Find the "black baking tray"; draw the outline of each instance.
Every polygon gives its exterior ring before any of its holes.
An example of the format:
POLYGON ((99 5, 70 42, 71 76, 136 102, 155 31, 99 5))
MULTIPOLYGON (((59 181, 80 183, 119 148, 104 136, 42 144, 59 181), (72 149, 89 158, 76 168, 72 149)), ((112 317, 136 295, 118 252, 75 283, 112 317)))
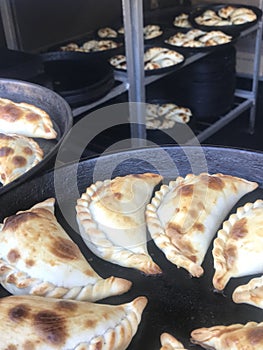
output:
POLYGON ((0 196, 4 193, 10 191, 21 183, 28 181, 31 177, 47 166, 58 150, 62 142, 71 128, 73 121, 72 112, 70 107, 64 99, 56 93, 51 90, 39 85, 20 80, 10 79, 0 79, 0 97, 9 99, 15 102, 27 102, 45 110, 50 116, 57 134, 57 138, 49 140, 38 138, 33 139, 37 142, 44 152, 44 158, 35 166, 15 180, 4 186, 0 185, 0 196))
POLYGON ((93 102, 106 95, 111 90, 115 83, 113 69, 105 58, 100 56, 95 58, 89 55, 84 55, 78 52, 55 52, 51 53, 45 53, 41 55, 44 71, 49 78, 53 86, 53 90, 60 94, 73 108, 83 104, 93 102))
MULTIPOLYGON (((166 73, 170 72, 174 72, 178 69, 184 64, 185 58, 184 54, 182 53, 178 50, 173 47, 168 49, 178 52, 184 56, 184 59, 180 63, 167 67, 156 69, 148 70, 144 70, 144 72, 146 76, 157 75, 166 73)), ((144 45, 144 51, 152 47, 162 47, 166 49, 168 48, 168 46, 163 44, 156 43, 155 45, 144 45)), ((124 69, 117 68, 113 66, 114 70, 125 73, 128 71, 124 69)))
POLYGON ((118 47, 112 49, 97 51, 86 52, 76 51, 67 51, 65 52, 70 52, 77 53, 77 54, 91 57, 95 60, 102 57, 106 59, 114 55, 120 54, 120 53, 124 52, 124 45, 123 38, 107 39, 99 39, 97 38, 95 33, 91 34, 90 33, 85 36, 86 37, 77 38, 74 40, 68 40, 63 42, 58 45, 50 47, 46 52, 47 52, 51 55, 52 54, 57 55, 57 51, 58 52, 64 51, 60 47, 65 46, 70 43, 75 43, 79 45, 79 46, 83 44, 84 42, 92 40, 110 40, 116 43, 118 47))
POLYGON ((258 7, 252 6, 245 4, 241 4, 224 3, 220 4, 210 4, 206 6, 204 6, 196 7, 191 13, 189 17, 190 23, 191 21, 192 26, 203 30, 218 30, 227 31, 229 32, 234 31, 235 34, 237 30, 238 31, 242 31, 251 27, 254 25, 261 19, 262 15, 262 11, 258 7), (224 6, 233 6, 237 8, 243 7, 248 8, 254 11, 257 17, 255 21, 242 24, 238 25, 216 26, 210 26, 200 25, 196 23, 195 18, 199 16, 204 12, 207 10, 214 10, 215 12, 219 11, 222 7, 226 7, 224 6))
MULTIPOLYGON (((171 49, 177 50, 179 52, 185 53, 189 52, 193 53, 202 52, 213 52, 219 50, 225 49, 234 45, 237 41, 239 37, 240 33, 236 30, 229 31, 227 30, 222 30, 218 27, 217 29, 228 35, 231 35, 232 37, 231 41, 227 43, 214 46, 196 47, 189 47, 179 46, 173 45, 165 41, 177 33, 184 33, 184 34, 193 29, 195 28, 183 29, 171 29, 166 31, 165 40, 164 38, 165 44, 165 45, 171 49)), ((206 28, 206 30, 202 29, 203 31, 207 33, 211 31, 213 31, 206 28)))
MULTIPOLYGON (((189 173, 199 173, 205 171, 212 173, 219 172, 245 178, 259 183, 259 188, 241 199, 231 212, 248 201, 254 201, 259 198, 263 199, 262 177, 263 169, 263 153, 236 149, 218 147, 172 146, 169 147, 149 147, 104 155, 103 157, 83 160, 79 163, 71 163, 33 179, 15 188, 12 192, 3 194, 0 198, 0 221, 18 211, 27 209, 38 202, 50 197, 56 197, 56 216, 63 227, 77 244, 93 268, 103 277, 113 275, 126 278, 134 282, 131 290, 125 294, 104 299, 99 303, 118 304, 130 301, 141 294, 148 298, 148 304, 142 316, 142 320, 136 333, 128 349, 133 350, 143 349, 147 350, 160 349, 159 337, 162 332, 169 332, 178 338, 187 349, 202 349, 198 346, 190 344, 190 333, 193 329, 201 327, 208 327, 221 324, 226 325, 234 323, 245 323, 249 321, 262 322, 262 310, 252 306, 243 304, 234 304, 231 299, 232 292, 236 286, 247 282, 251 277, 247 277, 231 279, 223 293, 217 294, 212 287, 213 265, 210 246, 203 265, 205 272, 201 278, 192 278, 186 270, 178 268, 166 260, 163 254, 155 245, 152 240, 148 240, 148 249, 154 261, 159 264, 163 271, 162 275, 152 276, 147 276, 135 270, 118 266, 102 260, 94 255, 86 246, 79 235, 75 218, 75 207, 76 201, 89 185, 95 181, 117 176, 151 171, 163 174, 165 183, 179 175, 184 176, 189 173)), ((0 297, 10 295, 7 291, 0 287, 0 297)), ((83 129, 80 137, 85 137, 88 131, 83 129)))

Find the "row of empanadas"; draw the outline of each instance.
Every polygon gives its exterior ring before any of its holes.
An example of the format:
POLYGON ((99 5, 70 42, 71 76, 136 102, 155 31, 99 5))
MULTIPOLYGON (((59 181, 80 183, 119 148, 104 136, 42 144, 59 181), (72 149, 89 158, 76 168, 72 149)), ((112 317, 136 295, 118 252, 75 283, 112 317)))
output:
POLYGON ((45 111, 31 104, 23 102, 17 103, 11 100, 3 98, 0 98, 0 183, 6 185, 16 179, 36 165, 43 159, 44 153, 38 143, 31 138, 55 139, 57 135, 50 117, 45 111))
MULTIPOLYGON (((147 40, 155 38, 161 35, 162 35, 163 31, 162 31, 160 26, 158 25, 150 24, 143 27, 143 29, 144 39, 147 40)), ((117 30, 114 29, 110 27, 102 27, 104 28, 100 28, 97 33, 100 38, 106 39, 113 38, 117 38, 118 36, 118 34, 124 34, 124 28, 122 27, 117 30)))
MULTIPOLYGON (((163 68, 179 64, 184 60, 184 56, 176 51, 161 47, 153 47, 146 50, 144 54, 144 70, 151 70, 163 68)), ((122 69, 127 70, 126 57, 123 55, 117 55, 112 57, 109 61, 112 66, 118 69, 122 69)))
POLYGON ((151 129, 168 129, 174 127, 175 123, 180 123, 184 124, 189 122, 192 115, 191 109, 184 107, 178 106, 173 103, 165 103, 161 104, 147 103, 146 106, 146 128, 151 129))
POLYGON ((139 297, 128 303, 116 306, 112 305, 98 304, 86 302, 27 296, 11 296, 0 299, 0 319, 1 349, 10 349, 23 350, 27 349, 44 350, 50 349, 65 350, 72 349, 93 350, 97 349, 104 350, 125 350, 128 346, 136 332, 141 319, 142 313, 147 303, 146 297, 139 297))
POLYGON ((219 30, 215 31, 205 32, 201 30, 197 29, 193 29, 185 33, 178 32, 164 41, 171 45, 181 47, 191 47, 193 48, 215 46, 230 43, 233 37, 219 30))
POLYGON ((97 40, 93 39, 95 40, 90 40, 86 41, 82 44, 79 45, 79 44, 71 42, 66 45, 60 47, 61 51, 66 51, 87 52, 92 52, 103 51, 117 48, 122 44, 115 41, 108 39, 101 40, 97 40))
POLYGON ((253 10, 245 7, 236 7, 231 5, 221 7, 217 12, 211 9, 206 10, 200 15, 195 18, 195 22, 200 25, 207 26, 225 26, 238 25, 255 21, 258 18, 253 10))

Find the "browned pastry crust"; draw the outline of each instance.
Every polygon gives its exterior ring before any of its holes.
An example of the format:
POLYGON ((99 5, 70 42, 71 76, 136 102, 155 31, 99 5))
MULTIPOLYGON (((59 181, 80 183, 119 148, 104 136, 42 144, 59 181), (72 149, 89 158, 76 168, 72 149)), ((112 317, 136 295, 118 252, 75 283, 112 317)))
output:
POLYGON ((131 282, 120 278, 112 277, 104 279, 97 274, 92 268, 82 254, 79 248, 70 238, 56 219, 54 212, 54 199, 50 198, 45 201, 37 204, 27 211, 18 212, 18 213, 5 219, 3 224, 0 228, 0 282, 11 294, 29 294, 48 297, 94 301, 113 295, 121 294, 127 291, 131 286, 131 282))
POLYGON ((56 138, 57 134, 53 127, 52 121, 49 115, 43 110, 31 104, 23 102, 19 103, 16 103, 8 99, 0 98, 0 132, 5 133, 10 133, 22 135, 30 137, 50 139, 56 138))
POLYGON ((185 178, 179 177, 175 181, 171 181, 168 186, 164 184, 159 191, 155 192, 155 196, 147 207, 146 214, 146 219, 149 231, 156 244, 164 253, 167 259, 179 267, 183 267, 194 276, 198 277, 203 274, 203 269, 201 265, 209 245, 217 230, 222 221, 233 206, 243 195, 253 190, 258 186, 255 182, 251 182, 234 176, 219 174, 208 175, 206 172, 199 175, 188 174, 185 178))
POLYGON ((12 134, 4 134, 0 133, 0 182, 4 185, 8 184, 29 170, 37 164, 42 160, 44 155, 43 151, 37 143, 33 139, 18 135, 12 134))
POLYGON ((147 303, 147 299, 143 296, 139 297, 128 303, 120 305, 113 305, 99 304, 69 300, 65 300, 32 296, 12 296, 0 298, 0 321, 1 349, 18 350, 27 350, 31 349, 38 350, 69 350, 125 350, 128 346, 136 332, 144 309, 147 303))
POLYGON ((237 209, 236 213, 231 215, 228 220, 223 223, 223 228, 218 231, 217 237, 214 241, 213 255, 215 271, 213 279, 213 284, 216 289, 223 290, 231 277, 239 277, 258 273, 262 273, 263 267, 263 257, 262 253, 263 249, 263 239, 262 235, 263 217, 263 200, 258 200, 254 203, 246 203, 244 206, 237 209))
POLYGON ((149 203, 154 187, 163 179, 160 175, 149 173, 142 174, 132 174, 121 177, 117 177, 112 180, 99 181, 91 185, 81 197, 78 201, 76 206, 77 216, 80 232, 87 246, 97 255, 103 259, 119 265, 138 269, 147 274, 157 274, 162 271, 152 259, 147 250, 147 245, 145 215, 145 206, 149 203))
POLYGON ((206 349, 213 350, 259 350, 263 348, 263 323, 249 322, 245 325, 239 324, 235 324, 227 326, 221 325, 208 328, 202 328, 193 330, 191 334, 191 341, 195 344, 199 345, 206 349))
POLYGON ((251 279, 247 284, 238 286, 234 291, 232 297, 234 302, 237 303, 246 303, 260 308, 263 309, 263 276, 260 277, 251 279))
POLYGON ((160 337, 161 344, 162 346, 160 350, 186 350, 182 344, 182 343, 178 341, 175 337, 170 334, 165 332, 166 333, 162 333, 160 337))

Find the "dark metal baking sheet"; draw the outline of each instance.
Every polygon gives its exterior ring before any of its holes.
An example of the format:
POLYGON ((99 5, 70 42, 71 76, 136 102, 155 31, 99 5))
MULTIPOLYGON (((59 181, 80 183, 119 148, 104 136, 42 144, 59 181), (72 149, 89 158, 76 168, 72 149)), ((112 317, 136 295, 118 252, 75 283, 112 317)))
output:
POLYGON ((216 30, 229 31, 229 32, 233 31, 235 31, 233 32, 246 30, 254 25, 261 19, 262 15, 262 11, 257 7, 245 4, 225 3, 221 3, 223 4, 211 4, 203 6, 198 7, 198 5, 190 14, 189 19, 192 25, 197 28, 204 30, 216 30), (195 18, 201 15, 204 11, 209 10, 214 10, 215 12, 219 11, 222 7, 226 7, 224 6, 232 6, 238 8, 243 7, 248 8, 254 11, 257 17, 256 21, 249 22, 242 24, 238 25, 216 26, 210 26, 200 25, 196 23, 195 18))
MULTIPOLYGON (((169 38, 177 33, 186 33, 195 28, 181 29, 167 30, 166 33, 164 41, 165 45, 171 49, 176 50, 183 53, 184 54, 188 53, 207 52, 214 52, 220 50, 225 49, 234 45, 237 41, 239 36, 239 32, 232 30, 234 31, 221 30, 219 26, 217 29, 228 35, 231 35, 232 37, 231 41, 227 43, 223 44, 219 44, 214 46, 196 47, 179 46, 173 45, 167 42, 169 38)), ((203 31, 207 33, 213 30, 211 28, 211 30, 206 27, 206 29, 202 29, 203 31)))
POLYGON ((44 158, 37 165, 15 180, 4 186, 0 185, 0 195, 12 189, 19 184, 29 179, 45 166, 56 153, 59 147, 72 125, 73 121, 72 112, 69 106, 65 100, 57 94, 51 90, 36 84, 31 83, 19 80, 9 79, 0 79, 0 98, 7 98, 15 102, 27 102, 45 110, 50 116, 57 134, 57 138, 53 140, 49 140, 37 138, 34 139, 44 151, 44 158))
MULTIPOLYGON (((103 277, 114 275, 132 280, 133 285, 130 291, 123 295, 103 299, 100 303, 118 304, 129 301, 140 295, 145 295, 148 299, 148 304, 143 314, 141 324, 128 349, 133 350, 143 349, 148 350, 158 350, 160 346, 159 337, 162 332, 169 332, 178 338, 187 349, 202 349, 198 346, 190 344, 189 338, 191 330, 205 326, 211 326, 219 324, 244 323, 250 321, 262 321, 262 310, 243 304, 234 304, 231 300, 232 291, 237 285, 248 281, 249 277, 231 279, 223 294, 215 293, 212 285, 213 265, 210 246, 203 265, 205 272, 204 276, 198 278, 193 278, 183 269, 178 269, 172 264, 166 260, 162 252, 150 240, 148 244, 149 252, 162 269, 164 274, 156 276, 146 276, 135 270, 121 267, 99 259, 86 247, 76 229, 72 229, 56 206, 56 216, 67 232, 78 245, 94 269, 103 277)), ((136 172, 156 171, 154 164, 158 164, 158 171, 164 175, 166 182, 175 176, 174 171, 168 166, 163 151, 172 160, 180 175, 184 176, 192 171, 193 166, 196 170, 202 162, 200 158, 200 148, 172 146, 148 148, 111 154, 103 156, 103 166, 100 173, 100 179, 107 178, 108 170, 112 168, 112 164, 119 163, 113 170, 112 176, 124 175, 136 172)), ((12 192, 3 194, 0 198, 0 222, 5 217, 13 214, 17 211, 26 209, 46 198, 56 196, 57 200, 62 202, 68 216, 75 220, 75 204, 78 196, 74 190, 76 164, 72 163, 58 169, 56 175, 57 179, 64 179, 58 184, 55 192, 54 184, 54 172, 52 171, 16 187, 12 192)), ((248 201, 253 201, 259 198, 263 198, 263 153, 217 147, 202 147, 209 174, 220 172, 243 177, 249 180, 257 181, 260 186, 258 190, 242 198, 232 210, 248 201)), ((98 158, 84 160, 79 163, 77 180, 79 192, 83 193, 88 185, 92 184, 94 171, 98 158)), ((0 296, 9 295, 4 289, 0 287, 0 296)))
MULTIPOLYGON (((185 57, 183 53, 182 53, 174 47, 173 48, 169 47, 169 50, 175 51, 183 55, 184 56, 183 60, 179 63, 167 67, 149 70, 144 70, 145 75, 148 76, 162 74, 170 72, 174 72, 178 69, 183 65, 185 61, 185 57)), ((156 45, 144 45, 144 51, 151 48, 152 47, 159 47, 167 49, 168 47, 168 45, 160 44, 161 43, 156 43, 156 45)), ((112 65, 115 71, 116 70, 117 71, 126 73, 127 71, 128 70, 117 68, 112 65)))

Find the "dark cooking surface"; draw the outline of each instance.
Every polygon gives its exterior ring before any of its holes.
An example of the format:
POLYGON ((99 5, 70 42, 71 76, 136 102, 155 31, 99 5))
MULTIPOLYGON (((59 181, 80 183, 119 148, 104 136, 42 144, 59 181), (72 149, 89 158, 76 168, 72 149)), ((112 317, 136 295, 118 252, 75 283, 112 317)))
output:
MULTIPOLYGON (((101 260, 92 254, 82 241, 81 237, 72 229, 62 216, 57 207, 56 214, 59 221, 78 245, 90 263, 101 276, 115 275, 129 279, 134 283, 129 292, 121 296, 104 299, 103 303, 118 304, 129 301, 140 295, 146 295, 149 302, 143 314, 142 321, 129 349, 134 350, 142 349, 149 350, 156 350, 160 348, 159 337, 162 332, 167 331, 178 337, 188 349, 199 349, 201 347, 190 345, 189 340, 190 331, 195 328, 219 324, 242 323, 250 321, 262 321, 262 310, 249 305, 235 304, 231 301, 231 294, 236 285, 247 282, 250 277, 232 279, 226 287, 224 295, 215 293, 212 284, 213 267, 210 247, 204 263, 205 275, 198 279, 190 277, 184 269, 178 269, 164 258, 163 254, 159 251, 151 240, 148 245, 149 251, 154 259, 163 270, 163 274, 158 276, 146 276, 139 272, 131 269, 123 268, 101 260)), ((75 222, 75 211, 76 195, 73 190, 75 182, 74 177, 75 164, 60 168, 56 174, 56 194, 54 187, 54 176, 53 171, 14 189, 11 193, 4 194, 0 197, 1 219, 20 210, 26 209, 38 202, 55 195, 70 218, 75 222)), ((263 160, 263 154, 232 149, 205 147, 203 149, 210 173, 223 172, 258 182, 261 188, 241 199, 238 205, 243 205, 245 202, 263 198, 262 182, 263 160)), ((123 175, 135 172, 155 171, 153 165, 155 159, 159 171, 165 178, 165 182, 175 176, 175 170, 167 167, 161 148, 138 150, 110 155, 103 157, 103 167, 99 176, 103 180, 114 162, 120 164, 114 168, 112 176, 123 175)), ((201 166, 201 162, 199 150, 193 147, 166 147, 165 151, 173 161, 177 169, 182 176, 201 166)), ((90 159, 80 163, 78 167, 78 187, 81 194, 85 189, 91 183, 96 159, 90 159)), ((9 295, 6 291, 0 288, 0 296, 9 295)))

